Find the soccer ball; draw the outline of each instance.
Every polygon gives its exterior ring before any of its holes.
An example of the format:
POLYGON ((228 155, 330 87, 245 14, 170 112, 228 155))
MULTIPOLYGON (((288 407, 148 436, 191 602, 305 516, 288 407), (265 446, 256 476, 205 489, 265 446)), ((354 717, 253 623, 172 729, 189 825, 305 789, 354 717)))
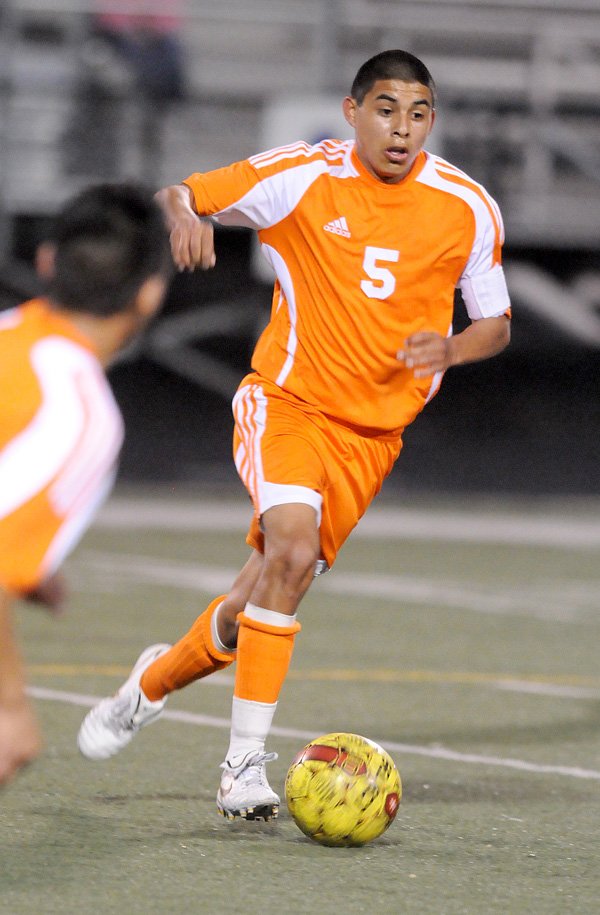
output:
POLYGON ((378 837, 387 829, 395 817, 401 798, 401 781, 399 773, 390 755, 376 743, 359 735, 344 733, 332 733, 313 740, 296 755, 288 771, 285 784, 286 801, 290 814, 302 832, 318 843, 329 846, 360 846, 378 837))

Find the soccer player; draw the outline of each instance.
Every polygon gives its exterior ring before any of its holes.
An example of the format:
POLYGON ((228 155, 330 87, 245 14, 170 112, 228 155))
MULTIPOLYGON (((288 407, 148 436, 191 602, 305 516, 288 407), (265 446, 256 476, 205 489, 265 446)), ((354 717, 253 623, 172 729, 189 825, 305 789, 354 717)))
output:
POLYGON ((338 551, 377 493, 399 454, 404 430, 436 393, 447 368, 493 356, 508 344, 510 304, 501 264, 503 229, 499 208, 483 188, 455 166, 423 150, 435 118, 435 84, 423 62, 407 52, 392 49, 372 57, 359 69, 342 109, 356 136, 352 142, 327 139, 314 146, 301 142, 264 152, 211 173, 190 175, 181 185, 163 189, 157 195, 166 215, 174 261, 181 270, 212 266, 215 257, 209 216, 222 224, 253 227, 276 274, 271 320, 254 350, 251 373, 243 379, 233 402, 235 463, 252 499, 255 513, 247 540, 253 551, 228 593, 215 598, 185 636, 168 651, 158 645, 145 650, 115 697, 102 700, 86 717, 79 732, 79 749, 91 759, 107 758, 125 746, 139 728, 159 715, 168 694, 237 660, 230 735, 216 807, 225 817, 270 818, 277 815, 279 799, 267 781, 264 764, 275 757, 264 748, 299 629, 296 611, 315 574, 332 567, 338 551), (452 335, 454 289, 459 284, 471 323, 462 333, 452 335))
POLYGON ((89 524, 96 509, 111 488, 123 435, 122 420, 103 370, 116 352, 144 327, 161 305, 173 266, 163 215, 149 192, 132 186, 102 185, 82 192, 59 214, 50 240, 39 247, 36 266, 46 285, 45 295, 0 314, 0 599, 0 785, 40 754, 40 732, 26 696, 22 658, 12 630, 12 610, 16 597, 35 599, 57 612, 65 596, 56 570, 89 524))

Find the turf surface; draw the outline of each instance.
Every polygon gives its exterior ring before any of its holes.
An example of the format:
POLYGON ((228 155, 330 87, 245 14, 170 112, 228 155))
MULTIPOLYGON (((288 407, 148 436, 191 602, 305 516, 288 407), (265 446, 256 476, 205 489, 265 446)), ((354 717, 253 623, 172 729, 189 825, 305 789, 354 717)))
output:
MULTIPOLYGON (((510 506, 516 542, 468 542, 468 515, 464 541, 412 536, 352 538, 333 572, 316 582, 301 608, 303 628, 275 721, 278 730, 269 746, 280 754, 268 771, 274 786, 281 790, 288 763, 307 738, 334 730, 352 730, 384 743, 393 755, 403 776, 404 796, 396 822, 379 840, 361 849, 326 849, 303 837, 283 808, 277 824, 226 823, 216 816, 214 798, 226 741, 232 677, 220 675, 172 696, 167 709, 192 713, 189 721, 164 719, 141 733, 123 755, 106 763, 88 763, 78 755, 74 740, 88 697, 108 694, 120 684, 140 650, 153 641, 175 640, 247 555, 242 529, 220 530, 219 522, 192 530, 163 529, 135 518, 119 529, 102 523, 92 529, 67 565, 74 592, 68 616, 57 624, 28 606, 19 611, 21 633, 46 741, 45 756, 0 794, 0 914, 63 913, 304 913, 414 913, 420 915, 590 914, 599 911, 600 876, 597 834, 600 786, 599 568, 595 549, 519 542, 519 520, 532 517, 530 507, 510 506)), ((561 505, 561 513, 571 524, 598 519, 593 506, 561 505)), ((148 504, 177 508, 167 496, 148 504)))

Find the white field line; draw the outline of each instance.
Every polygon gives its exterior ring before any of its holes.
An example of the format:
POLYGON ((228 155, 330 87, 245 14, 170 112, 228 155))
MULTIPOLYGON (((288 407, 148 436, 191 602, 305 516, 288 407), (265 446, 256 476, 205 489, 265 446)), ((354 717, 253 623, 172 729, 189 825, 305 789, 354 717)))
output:
POLYGON ((570 698, 580 700, 588 699, 598 702, 600 698, 600 690, 594 688, 537 682, 533 681, 515 679, 511 680, 492 681, 491 685, 498 689, 505 691, 560 698, 570 698))
MULTIPOLYGON (((499 689, 504 691, 528 694, 554 698, 562 698, 566 699, 600 701, 600 688, 587 687, 548 683, 530 680, 509 679, 505 680, 472 680, 473 687, 499 689)), ((236 679, 233 675, 221 672, 217 672, 211 676, 206 685, 232 688, 236 679)), ((448 681, 440 680, 436 684, 447 690, 449 685, 460 686, 469 684, 469 682, 452 681, 450 685, 448 681)), ((399 680, 395 685, 410 685, 399 680)))
MULTIPOLYGON (((551 622, 576 623, 593 621, 597 614, 597 586, 593 583, 578 582, 575 588, 572 583, 553 582, 547 586, 531 585, 511 586, 502 591, 444 580, 439 582, 413 577, 366 573, 353 573, 335 569, 315 580, 312 593, 322 592, 350 597, 364 597, 429 606, 435 605, 458 610, 467 610, 487 615, 525 616, 551 622)), ((122 580, 209 592, 223 592, 230 588, 238 573, 238 568, 206 565, 134 554, 120 554, 91 550, 81 550, 73 561, 78 563, 81 570, 102 573, 113 587, 116 575, 122 580)))
MULTIPOLYGON (((479 688, 499 689, 504 691, 528 694, 545 697, 583 700, 600 701, 600 688, 539 681, 528 679, 524 680, 516 678, 489 679, 483 675, 480 679, 476 677, 467 677, 463 680, 455 677, 445 679, 441 675, 430 680, 425 677, 417 682, 438 686, 444 689, 453 686, 462 686, 469 685, 479 688)), ((219 687, 232 689, 235 681, 235 676, 225 671, 217 671, 204 682, 203 687, 219 687)), ((398 687, 404 685, 414 685, 413 680, 406 678, 390 679, 398 687)), ((302 679, 302 670, 294 676, 295 680, 302 679)))
MULTIPOLYGON (((558 775, 577 779, 600 780, 600 771, 568 766, 541 764, 510 758, 458 752, 438 746, 430 747, 386 741, 377 741, 392 753, 425 757, 447 761, 505 768, 541 775, 558 775)), ((83 707, 92 707, 101 697, 34 687, 30 687, 27 693, 37 700, 56 701, 83 707)), ((180 711, 165 711, 162 718, 187 724, 229 730, 230 724, 229 719, 196 714, 180 711)), ((313 739, 316 733, 288 728, 273 727, 270 732, 275 736, 307 742, 313 739)))
MULTIPOLYGON (((369 511, 352 534, 352 539, 417 539, 555 547, 565 549, 596 550, 600 548, 600 517, 589 516, 576 518, 558 510, 547 510, 533 516, 496 507, 487 510, 439 510, 392 508, 375 505, 369 511)), ((196 531, 245 532, 252 518, 249 503, 198 499, 197 503, 147 498, 113 497, 96 518, 95 526, 114 529, 151 529, 181 531, 196 531)))

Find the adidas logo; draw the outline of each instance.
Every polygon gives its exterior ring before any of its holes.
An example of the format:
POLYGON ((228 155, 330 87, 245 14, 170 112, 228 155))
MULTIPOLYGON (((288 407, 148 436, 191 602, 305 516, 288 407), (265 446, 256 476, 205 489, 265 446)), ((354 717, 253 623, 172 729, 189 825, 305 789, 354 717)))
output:
POLYGON ((348 238, 352 237, 347 224, 346 218, 343 216, 329 222, 323 226, 324 230, 348 238))

